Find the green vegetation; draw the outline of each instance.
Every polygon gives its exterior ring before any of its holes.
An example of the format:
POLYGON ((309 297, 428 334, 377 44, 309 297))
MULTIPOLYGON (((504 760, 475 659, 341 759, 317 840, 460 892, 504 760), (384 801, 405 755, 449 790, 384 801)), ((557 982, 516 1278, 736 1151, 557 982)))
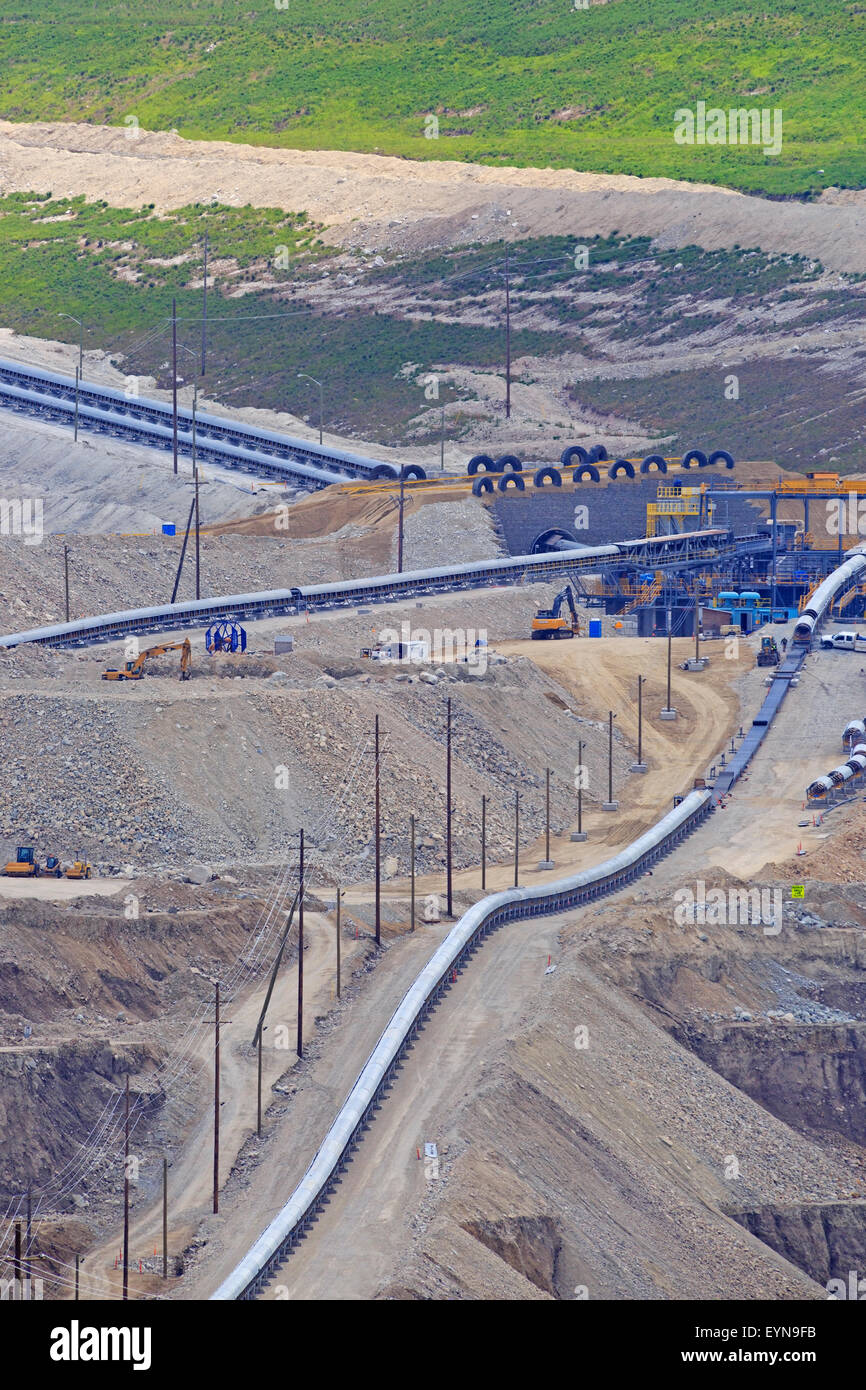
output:
MULTIPOLYGON (((212 256, 222 268, 208 311, 208 392, 231 404, 268 406, 316 414, 310 384, 296 380, 300 370, 328 380, 328 426, 390 443, 403 438, 407 422, 429 405, 415 377, 440 363, 502 370, 504 351, 503 328, 411 319, 361 310, 324 313, 284 293, 303 289, 333 261, 334 253, 320 246, 313 223, 274 209, 189 206, 159 217, 149 208, 139 211, 27 193, 0 198, 0 322, 25 334, 78 342, 79 326, 61 315, 69 313, 84 324, 84 347, 109 350, 130 374, 152 375, 168 387, 172 299, 176 300, 181 347, 199 351, 202 297, 190 283, 202 278, 202 236, 207 228, 212 256), (252 288, 266 278, 275 288, 252 288), (249 290, 237 299, 232 291, 245 285, 249 290)), ((512 335, 513 356, 542 356, 562 350, 557 333, 518 328, 512 335)), ((186 350, 179 356, 178 375, 190 380, 193 366, 186 350)), ((455 400, 454 392, 443 384, 440 403, 455 400)))
MULTIPOLYGON (((395 259, 379 268, 364 254, 348 257, 320 245, 312 222, 274 209, 189 207, 164 215, 30 193, 0 197, 0 322, 23 332, 77 343, 81 319, 85 347, 111 352, 122 370, 170 385, 171 299, 178 305, 179 375, 189 382, 201 341, 202 236, 207 228, 216 283, 209 296, 207 394, 230 405, 273 407, 317 419, 318 392, 296 373, 306 372, 324 382, 327 427, 388 445, 438 436, 440 404, 448 404, 448 434, 479 433, 479 420, 454 408, 473 399, 472 371, 504 377, 504 242, 395 259), (387 290, 387 313, 370 309, 371 290, 387 290), (439 377, 439 396, 429 399, 424 389, 430 372, 439 377), (449 377, 458 368, 459 389, 449 377)), ((581 405, 641 422, 647 433, 674 434, 684 447, 698 439, 730 440, 736 453, 806 465, 827 441, 860 439, 855 365, 828 364, 819 347, 804 341, 809 361, 764 361, 732 368, 741 378, 740 400, 724 399, 722 363, 745 323, 748 336, 812 331, 860 322, 866 285, 861 277, 830 281, 818 264, 793 256, 769 256, 751 249, 705 252, 694 246, 665 252, 645 238, 614 235, 587 241, 587 268, 575 269, 573 238, 545 236, 508 249, 513 304, 511 342, 515 379, 531 383, 560 373, 564 391, 572 383, 575 357, 598 364, 598 380, 582 380, 570 393, 581 405), (689 369, 691 348, 717 359, 699 370, 640 376, 661 343, 689 369), (621 376, 626 362, 635 361, 635 379, 621 376)), ((484 389, 487 415, 496 415, 499 404, 484 389)))
POLYGON ((139 211, 113 208, 103 202, 87 203, 83 197, 60 199, 29 193, 0 197, 0 312, 6 324, 44 337, 58 337, 57 311, 73 313, 100 334, 100 341, 88 339, 90 346, 127 345, 128 334, 170 316, 172 296, 178 296, 178 315, 199 313, 201 298, 185 288, 196 273, 201 276, 202 241, 206 230, 217 254, 234 262, 233 284, 255 277, 252 267, 263 263, 277 281, 311 268, 326 255, 305 215, 287 214, 279 210, 193 205, 158 217, 149 207, 139 211))
POLYGON ((296 147, 351 149, 429 158, 574 168, 699 180, 777 194, 809 194, 830 184, 858 188, 866 185, 866 109, 862 100, 862 74, 866 67, 866 9, 848 0, 782 0, 758 8, 746 0, 625 0, 573 10, 567 0, 376 0, 289 0, 284 9, 267 0, 251 10, 220 0, 189 0, 180 8, 171 0, 23 0, 0 20, 0 110, 7 119, 77 120, 123 125, 135 117, 146 130, 175 128, 183 135, 296 147), (678 145, 673 140, 674 112, 702 102, 725 109, 757 107, 782 110, 784 141, 780 155, 765 155, 761 146, 678 145), (431 115, 438 119, 438 138, 426 138, 431 115))
POLYGON ((674 451, 710 443, 715 447, 726 447, 739 459, 770 459, 792 470, 831 469, 842 474, 862 471, 866 463, 866 435, 857 391, 852 391, 852 379, 846 372, 821 370, 822 363, 768 357, 757 362, 665 373, 645 379, 583 381, 573 394, 584 405, 628 419, 640 420, 650 434, 674 438, 674 451), (727 398, 726 387, 731 371, 737 375, 739 395, 737 400, 727 398))

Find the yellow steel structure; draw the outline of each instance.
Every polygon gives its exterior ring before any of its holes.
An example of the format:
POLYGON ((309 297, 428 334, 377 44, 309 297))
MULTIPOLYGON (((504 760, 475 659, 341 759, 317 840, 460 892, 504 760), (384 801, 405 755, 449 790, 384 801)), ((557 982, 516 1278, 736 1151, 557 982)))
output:
POLYGON ((714 501, 704 498, 707 488, 706 483, 693 487, 680 487, 669 485, 658 485, 656 502, 647 503, 647 520, 646 533, 649 538, 659 535, 658 527, 659 521, 662 517, 676 517, 681 518, 706 516, 708 526, 712 526, 712 519, 715 508, 714 501))

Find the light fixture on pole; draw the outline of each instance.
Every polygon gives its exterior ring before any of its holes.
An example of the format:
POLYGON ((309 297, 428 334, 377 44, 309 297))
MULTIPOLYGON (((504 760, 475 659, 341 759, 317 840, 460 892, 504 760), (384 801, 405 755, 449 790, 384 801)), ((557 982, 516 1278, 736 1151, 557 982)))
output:
POLYGON ((322 383, 308 374, 299 371, 296 377, 308 380, 318 387, 319 391, 319 444, 322 445, 323 441, 323 387, 322 383))
POLYGON ((647 765, 643 758, 642 741, 642 690, 647 678, 639 674, 637 679, 638 685, 637 695, 638 707, 637 761, 630 765, 630 772, 647 773, 647 765))
POLYGON ((79 326, 79 375, 83 380, 83 338, 84 326, 81 320, 74 316, 65 312, 61 312, 57 316, 69 319, 74 322, 79 326))
POLYGON ((602 809, 608 811, 614 811, 618 809, 618 801, 614 800, 613 795, 613 722, 616 717, 613 711, 609 711, 608 768, 608 800, 603 803, 602 809))

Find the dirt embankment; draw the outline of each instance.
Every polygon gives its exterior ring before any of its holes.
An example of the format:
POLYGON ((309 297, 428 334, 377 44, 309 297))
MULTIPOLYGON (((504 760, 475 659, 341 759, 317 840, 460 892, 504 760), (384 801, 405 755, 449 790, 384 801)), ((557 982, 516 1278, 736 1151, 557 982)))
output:
POLYGON ((447 161, 414 162, 391 157, 330 151, 298 151, 220 142, 188 141, 166 132, 142 132, 133 140, 125 130, 90 125, 0 122, 0 164, 5 189, 98 197, 123 206, 151 203, 161 210, 213 198, 231 205, 277 206, 307 213, 327 226, 329 239, 338 243, 412 249, 476 240, 549 234, 606 235, 613 231, 657 237, 670 246, 697 244, 709 249, 742 245, 818 258, 831 269, 866 272, 866 194, 829 190, 814 204, 773 202, 704 185, 566 170, 498 168, 447 161))

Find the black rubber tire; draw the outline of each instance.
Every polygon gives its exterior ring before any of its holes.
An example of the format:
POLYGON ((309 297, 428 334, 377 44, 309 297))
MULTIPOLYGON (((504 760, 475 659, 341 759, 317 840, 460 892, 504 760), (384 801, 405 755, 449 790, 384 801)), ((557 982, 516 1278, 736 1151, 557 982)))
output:
POLYGON ((631 461, 624 459, 617 459, 611 465, 608 470, 608 477, 614 481, 623 471, 629 479, 635 478, 635 469, 631 461))
POLYGON ((414 463, 401 466, 400 475, 404 480, 414 479, 419 480, 426 480, 427 476, 425 469, 421 465, 414 463))
POLYGON ((684 454, 681 461, 681 466, 685 469, 691 468, 693 461, 700 467, 706 466, 707 462, 707 455, 698 449, 691 449, 684 454))
POLYGON ((499 479, 497 485, 499 491, 505 492, 512 488, 517 491, 525 491, 525 480, 521 474, 510 471, 504 473, 499 479))
POLYGON ((592 463, 587 463, 579 465, 574 468, 573 477, 575 482, 583 481, 587 476, 594 483, 600 482, 600 470, 592 463))
POLYGON ((604 445, 596 444, 590 449, 588 457, 590 462, 600 462, 609 460, 609 455, 604 445))
POLYGON ((484 454, 479 454, 471 458, 467 465, 467 475, 474 476, 482 469, 486 472, 493 472, 497 470, 491 456, 484 454))
POLYGON ((512 454, 506 454, 499 457, 495 462, 495 468, 497 472, 503 472, 509 470, 516 472, 522 472, 523 466, 522 462, 518 457, 512 454))
POLYGON ((735 463, 733 456, 727 450, 715 450, 709 456, 708 461, 708 465, 712 466, 723 462, 727 469, 734 469, 735 463))
POLYGON ((562 476, 559 470, 552 466, 548 465, 537 469, 533 477, 533 482, 535 487, 542 487, 548 482, 554 486, 558 487, 562 487, 562 476))
POLYGON ((660 473, 667 473, 667 462, 663 456, 656 454, 652 454, 645 457, 640 466, 640 470, 641 474, 647 474, 653 470, 653 464, 656 470, 660 473))
POLYGON ((565 448, 561 453, 560 462, 563 467, 571 467, 577 464, 584 465, 589 462, 589 457, 586 450, 583 446, 573 445, 565 448))
POLYGON ((473 496, 480 496, 484 494, 494 492, 495 488, 495 483, 486 473, 477 476, 474 478, 471 491, 473 496))

